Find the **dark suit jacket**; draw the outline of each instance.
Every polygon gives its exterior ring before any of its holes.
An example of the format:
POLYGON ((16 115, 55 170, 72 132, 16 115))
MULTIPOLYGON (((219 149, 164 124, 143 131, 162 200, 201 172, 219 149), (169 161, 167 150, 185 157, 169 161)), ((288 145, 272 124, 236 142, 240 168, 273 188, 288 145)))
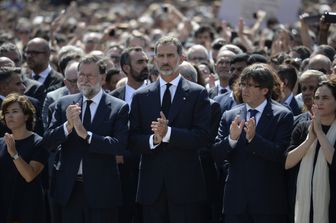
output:
POLYGON ((207 91, 202 87, 187 80, 182 77, 179 83, 174 96, 168 117, 169 125, 172 129, 169 143, 162 143, 152 151, 149 145, 149 138, 152 133, 151 128, 151 123, 159 117, 161 108, 159 80, 142 89, 138 90, 133 97, 130 116, 130 146, 129 148, 141 153, 137 199, 141 204, 153 204, 157 199, 164 186, 167 193, 168 199, 173 202, 181 204, 204 201, 206 196, 204 178, 202 172, 202 168, 199 159, 199 152, 200 148, 207 146, 209 142, 210 126, 210 108, 207 91))
POLYGON ((55 90, 63 86, 63 81, 64 77, 59 73, 53 69, 52 68, 47 77, 43 83, 44 87, 45 87, 46 93, 47 93, 51 91, 55 90))
POLYGON ((232 109, 231 108, 233 107, 234 103, 234 99, 231 97, 230 96, 231 92, 227 92, 227 93, 220 95, 219 95, 214 98, 214 102, 215 101, 219 104, 221 112, 222 115, 225 111, 232 109))
POLYGON ((295 98, 296 97, 293 97, 289 105, 289 106, 292 111, 294 116, 296 116, 302 113, 302 112, 295 98))
POLYGON ((31 97, 35 98, 41 102, 43 102, 43 101, 45 97, 46 92, 45 91, 45 87, 40 83, 39 82, 29 78, 26 75, 22 75, 24 84, 26 87, 25 93, 24 94, 31 97))
POLYGON ((61 97, 69 94, 69 91, 67 87, 65 86, 55 90, 48 93, 47 94, 44 100, 42 110, 42 116, 43 124, 45 129, 48 128, 50 122, 49 111, 49 106, 61 97))
POLYGON ((77 135, 75 129, 66 137, 64 132, 63 125, 66 121, 65 109, 74 102, 82 105, 82 94, 69 95, 62 98, 57 102, 55 110, 50 126, 45 135, 45 141, 47 148, 52 149, 61 144, 60 164, 58 169, 53 172, 53 181, 51 185, 51 194, 54 199, 62 205, 66 205, 72 192, 81 160, 83 165, 84 191, 86 200, 90 208, 109 208, 121 204, 121 194, 119 174, 115 159, 115 154, 121 154, 127 145, 128 125, 128 106, 125 102, 104 93, 99 104, 94 118, 92 122, 91 132, 93 133, 91 143, 89 144, 77 135))
POLYGON ((110 95, 111 95, 118 98, 122 100, 125 100, 125 96, 126 86, 121 86, 123 87, 120 87, 116 89, 111 92, 110 91, 110 95))
POLYGON ((261 116, 256 129, 256 135, 249 144, 243 131, 234 149, 229 144, 229 131, 231 123, 238 114, 241 119, 245 119, 247 113, 245 104, 239 105, 224 113, 222 117, 217 138, 213 147, 217 155, 229 161, 230 166, 224 194, 224 212, 227 214, 242 214, 247 212, 251 214, 287 214, 287 198, 285 180, 284 175, 285 173, 283 164, 284 154, 289 144, 293 122, 293 116, 291 112, 280 104, 269 101, 266 106, 261 116))

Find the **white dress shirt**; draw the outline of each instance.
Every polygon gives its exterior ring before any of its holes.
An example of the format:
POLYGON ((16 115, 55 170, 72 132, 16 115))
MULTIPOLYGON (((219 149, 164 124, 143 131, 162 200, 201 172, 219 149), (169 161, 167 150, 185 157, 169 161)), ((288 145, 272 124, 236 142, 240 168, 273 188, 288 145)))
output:
MULTIPOLYGON (((171 94, 171 100, 173 101, 176 91, 178 85, 181 78, 181 77, 180 73, 175 79, 168 83, 172 84, 171 85, 169 88, 169 90, 171 94)), ((167 82, 160 77, 159 79, 160 85, 160 101, 162 105, 163 96, 167 86, 166 87, 167 82)), ((162 142, 169 142, 171 134, 171 127, 168 126, 168 129, 166 135, 163 137, 162 142)), ((158 145, 154 145, 153 140, 154 134, 150 136, 149 141, 150 149, 155 149, 159 144, 158 145)), ((167 119, 169 118, 167 117, 166 117, 167 119)))
MULTIPOLYGON (((39 74, 38 75, 39 75, 39 79, 36 80, 40 83, 43 84, 48 76, 48 75, 51 71, 51 67, 49 64, 48 67, 43 71, 39 74)), ((37 75, 37 74, 34 73, 34 70, 32 73, 33 80, 35 78, 33 77, 37 75)))

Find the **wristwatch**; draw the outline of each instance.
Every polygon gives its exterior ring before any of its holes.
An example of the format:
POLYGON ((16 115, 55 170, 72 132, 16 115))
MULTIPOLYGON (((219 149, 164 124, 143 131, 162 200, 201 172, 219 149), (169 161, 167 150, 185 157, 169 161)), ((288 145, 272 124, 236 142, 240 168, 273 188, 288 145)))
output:
POLYGON ((20 157, 18 153, 17 153, 11 158, 14 160, 16 160, 20 157))

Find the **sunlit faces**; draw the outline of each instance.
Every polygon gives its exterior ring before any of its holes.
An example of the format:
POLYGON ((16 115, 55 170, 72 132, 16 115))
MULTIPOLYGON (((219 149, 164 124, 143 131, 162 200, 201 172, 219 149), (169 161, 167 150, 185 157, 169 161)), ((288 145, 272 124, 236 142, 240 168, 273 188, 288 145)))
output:
POLYGON ((155 64, 161 75, 166 76, 170 76, 176 74, 179 66, 181 64, 182 60, 181 56, 177 54, 177 47, 172 43, 168 43, 166 44, 162 44, 157 47, 157 51, 154 60, 155 58, 155 64))
POLYGON ((259 85, 252 80, 243 80, 239 85, 241 89, 243 101, 253 108, 255 108, 261 104, 266 98, 267 92, 268 94, 268 89, 266 88, 261 88, 260 85, 259 85))
POLYGON ((26 122, 28 119, 28 115, 26 115, 24 114, 22 109, 19 104, 19 103, 16 102, 10 105, 9 105, 6 111, 4 111, 4 116, 6 125, 11 131, 16 130, 22 128, 26 128, 26 122))
POLYGON ((316 89, 314 100, 314 104, 316 104, 318 110, 321 117, 335 116, 336 112, 336 100, 332 94, 331 89, 324 85, 316 89))
POLYGON ((81 64, 79 68, 78 83, 77 81, 78 88, 83 95, 88 98, 91 98, 95 96, 99 91, 104 82, 105 78, 105 74, 100 74, 98 66, 94 63, 90 63, 88 64, 81 64))
POLYGON ((314 77, 310 77, 300 81, 300 83, 302 94, 302 98, 305 105, 309 110, 312 106, 314 93, 318 86, 319 82, 318 78, 314 77))

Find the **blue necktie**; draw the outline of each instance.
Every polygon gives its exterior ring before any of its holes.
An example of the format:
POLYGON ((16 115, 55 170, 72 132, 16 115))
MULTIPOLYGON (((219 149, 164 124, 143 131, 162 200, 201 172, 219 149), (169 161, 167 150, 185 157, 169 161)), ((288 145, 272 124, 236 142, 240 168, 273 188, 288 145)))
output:
POLYGON ((250 109, 248 110, 250 114, 250 118, 254 117, 255 122, 257 122, 256 117, 257 112, 258 114, 258 110, 254 109, 250 109))

